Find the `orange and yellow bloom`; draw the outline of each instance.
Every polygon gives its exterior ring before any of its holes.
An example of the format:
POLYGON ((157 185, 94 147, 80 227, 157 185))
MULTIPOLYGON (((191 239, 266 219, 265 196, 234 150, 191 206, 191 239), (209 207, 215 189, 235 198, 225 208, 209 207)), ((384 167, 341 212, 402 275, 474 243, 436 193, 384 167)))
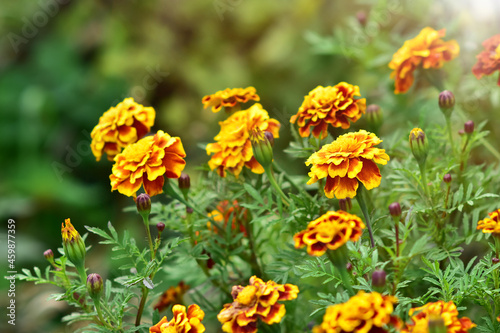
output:
POLYGON ((154 310, 158 309, 160 313, 171 305, 177 303, 182 303, 182 299, 187 290, 189 290, 189 285, 186 285, 182 280, 176 287, 172 286, 167 289, 160 297, 158 301, 154 306, 154 310))
MULTIPOLYGON (((248 219, 248 212, 246 208, 239 206, 238 200, 234 200, 231 205, 227 199, 223 201, 219 202, 215 210, 212 211, 208 216, 212 218, 215 222, 223 224, 223 228, 225 229, 228 223, 231 221, 231 229, 234 230, 239 229, 240 232, 244 233, 245 236, 247 236, 247 232, 245 226, 248 219)), ((216 228, 213 228, 214 232, 218 232, 216 228)), ((209 228, 212 228, 209 221, 209 228)))
POLYGON ((459 45, 454 39, 446 42, 440 38, 445 37, 445 28, 437 31, 429 27, 425 27, 415 38, 406 41, 403 45, 393 56, 392 60, 389 64, 389 68, 393 70, 391 74, 391 78, 395 78, 395 94, 407 92, 412 85, 414 80, 414 70, 421 66, 423 69, 436 68, 441 68, 443 64, 455 58, 459 53, 459 45))
POLYGON ((312 333, 329 333, 352 332, 357 333, 382 332, 388 332, 387 326, 391 325, 397 328, 400 326, 400 319, 392 314, 397 300, 395 297, 382 295, 376 292, 368 293, 359 290, 358 294, 352 297, 345 303, 338 304, 328 307, 324 316, 323 321, 320 325, 314 327, 312 333))
POLYGON ((405 333, 425 333, 429 332, 428 326, 429 324, 429 320, 434 319, 441 318, 443 321, 447 331, 447 333, 466 333, 470 329, 476 326, 470 319, 466 317, 458 318, 458 311, 455 304, 451 301, 446 303, 442 300, 432 303, 428 303, 424 306, 410 309, 409 314, 411 322, 400 332, 405 333))
POLYGON ((160 322, 153 326, 149 330, 150 333, 201 333, 205 332, 205 327, 201 322, 203 319, 205 314, 196 304, 190 305, 187 311, 185 306, 179 305, 178 304, 173 306, 172 310, 173 314, 173 317, 169 322, 166 316, 162 318, 160 322))
POLYGON ((256 101, 260 101, 260 97, 258 96, 254 87, 248 87, 246 88, 236 88, 232 89, 228 88, 222 91, 219 91, 214 94, 205 96, 203 97, 202 102, 204 104, 204 108, 210 107, 214 113, 220 111, 222 107, 233 108, 238 107, 242 104, 252 100, 256 101))
MULTIPOLYGON (((500 69, 500 33, 483 42, 484 51, 477 55, 477 62, 474 66, 472 70, 473 74, 479 79, 484 75, 490 75, 494 72, 500 69)), ((500 75, 497 83, 500 87, 500 75)))
POLYGON ((326 183, 324 188, 325 194, 329 199, 335 197, 339 199, 350 198, 354 197, 360 182, 369 190, 379 186, 381 181, 381 175, 376 163, 385 165, 389 159, 384 149, 375 148, 374 146, 382 142, 375 134, 362 130, 357 132, 344 134, 340 136, 333 142, 325 145, 317 152, 311 155, 305 165, 312 165, 309 175, 310 179, 307 184, 312 184, 316 182, 320 179, 326 178, 326 183))
POLYGON ((112 107, 101 116, 98 125, 95 126, 91 133, 92 142, 91 143, 91 149, 98 162, 105 152, 110 161, 126 147, 131 144, 136 142, 147 134, 154 123, 156 114, 152 107, 145 107, 137 103, 131 98, 127 98, 115 107, 112 107))
POLYGON ((357 216, 340 210, 338 211, 330 211, 308 224, 307 229, 300 232, 294 235, 295 248, 301 248, 307 245, 307 254, 314 256, 321 256, 328 250, 335 250, 339 248, 350 240, 354 242, 359 239, 365 226, 361 219, 357 216))
POLYGON ((500 209, 495 210, 495 211, 488 213, 489 217, 482 220, 478 221, 477 230, 482 230, 483 233, 488 233, 499 234, 500 236, 500 209))
POLYGON ((350 128, 350 122, 356 122, 365 113, 366 107, 366 98, 355 98, 355 96, 361 96, 359 87, 345 82, 342 82, 332 87, 332 86, 325 87, 319 86, 311 91, 305 98, 297 114, 291 117, 290 122, 293 123, 297 122, 299 129, 299 134, 303 137, 308 137, 311 132, 311 128, 314 127, 312 131, 313 136, 317 138, 321 137, 322 139, 326 137, 328 133, 328 124, 345 129, 350 128))
POLYGON ((172 137, 160 130, 153 136, 149 136, 142 139, 137 142, 126 147, 123 151, 115 157, 110 178, 112 190, 117 190, 121 193, 128 196, 136 196, 136 192, 143 186, 146 193, 150 196, 154 196, 163 192, 164 176, 168 178, 179 178, 185 166, 184 158, 186 155, 180 138, 176 137, 172 137))
POLYGON ((214 168, 221 177, 225 177, 228 171, 238 177, 244 166, 248 168, 253 172, 259 174, 264 173, 264 168, 258 163, 253 155, 252 146, 250 138, 250 134, 252 130, 257 128, 262 131, 268 131, 272 134, 274 138, 279 138, 279 133, 280 123, 276 120, 269 117, 267 111, 263 109, 259 103, 253 105, 247 110, 239 111, 234 113, 224 121, 220 122, 221 129, 218 135, 214 139, 218 142, 208 144, 206 148, 208 156, 213 154, 208 164, 212 171, 214 168))
POLYGON ((259 318, 265 323, 269 325, 280 322, 286 312, 284 305, 277 302, 295 299, 299 291, 297 286, 290 284, 279 285, 273 281, 264 282, 255 276, 250 278, 250 285, 246 286, 234 286, 232 290, 233 303, 226 304, 217 317, 219 321, 223 324, 222 331, 230 333, 252 333, 257 332, 257 321, 259 318))

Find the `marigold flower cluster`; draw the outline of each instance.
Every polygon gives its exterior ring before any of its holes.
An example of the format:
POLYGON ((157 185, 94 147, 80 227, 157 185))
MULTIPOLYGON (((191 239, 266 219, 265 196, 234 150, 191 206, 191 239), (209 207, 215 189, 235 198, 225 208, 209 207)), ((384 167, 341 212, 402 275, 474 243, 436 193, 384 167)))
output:
POLYGON ((500 209, 495 210, 495 211, 488 213, 489 217, 482 220, 478 221, 477 230, 482 230, 483 233, 489 233, 500 234, 500 209))
POLYGON ((420 66, 425 69, 442 67, 444 63, 453 59, 459 54, 459 45, 454 39, 446 42, 440 39, 445 36, 445 28, 437 31, 429 27, 425 27, 415 38, 406 41, 403 45, 393 56, 392 60, 389 64, 389 68, 393 70, 391 74, 391 78, 395 78, 395 94, 407 92, 412 85, 414 80, 414 71, 420 66))
POLYGON ((181 280, 176 287, 172 286, 167 289, 160 297, 158 301, 154 306, 155 311, 157 309, 161 312, 173 304, 182 302, 182 297, 190 287, 181 280))
POLYGON ((109 161, 113 160, 116 155, 120 153, 122 149, 135 142, 146 135, 150 130, 154 123, 156 114, 152 107, 145 107, 135 102, 133 98, 127 98, 115 107, 112 107, 101 116, 98 125, 95 126, 91 133, 92 142, 91 143, 91 149, 98 162, 105 152, 109 161))
POLYGON ((307 254, 314 256, 321 256, 328 250, 336 250, 350 240, 354 242, 359 239, 365 226, 361 219, 357 216, 341 210, 337 211, 330 211, 308 224, 307 229, 294 235, 295 248, 301 248, 307 245, 307 254))
POLYGON ((279 132, 280 124, 277 120, 270 118, 266 110, 265 111, 259 103, 253 105, 247 110, 236 112, 229 117, 224 121, 220 122, 221 129, 218 135, 214 139, 218 142, 208 144, 206 148, 208 155, 214 154, 208 164, 212 171, 214 168, 221 177, 225 177, 228 171, 238 177, 244 167, 248 168, 253 172, 259 174, 264 172, 263 167, 258 163, 253 155, 252 146, 250 138, 250 134, 253 129, 257 128, 263 131, 269 131, 275 138, 279 137, 279 132))
POLYGON ((458 311, 455 304, 451 301, 446 303, 441 300, 433 303, 429 303, 424 306, 410 309, 409 313, 412 323, 403 328, 402 333, 422 333, 429 332, 428 328, 430 319, 441 318, 443 321, 448 333, 466 333, 470 329, 476 326, 469 318, 465 317, 458 319, 458 311))
POLYGON ((204 108, 211 107, 211 110, 215 113, 220 111, 222 107, 227 107, 232 108, 236 106, 247 102, 251 100, 260 101, 260 97, 258 96, 254 87, 249 87, 245 88, 236 88, 232 89, 228 88, 222 91, 219 91, 214 94, 205 96, 202 99, 202 103, 204 104, 204 108))
POLYGON ((329 333, 352 332, 360 333, 377 332, 389 332, 384 327, 389 324, 395 327, 400 327, 400 319, 392 315, 394 306, 397 301, 396 297, 382 295, 376 292, 368 293, 359 290, 358 294, 350 298, 346 303, 338 304, 328 307, 321 324, 313 328, 313 333, 329 333))
POLYGON ((290 284, 279 285, 273 281, 264 282, 255 276, 250 278, 250 285, 246 286, 234 286, 232 290, 232 294, 234 302, 225 305, 217 317, 219 321, 223 324, 222 331, 230 333, 252 333, 257 332, 257 322, 259 318, 266 324, 270 324, 279 323, 286 313, 285 306, 277 301, 283 301, 295 299, 299 291, 297 286, 290 284))
POLYGON ((112 190, 117 190, 121 193, 128 196, 136 196, 136 192, 143 186, 146 193, 151 196, 159 194, 163 192, 164 176, 168 178, 179 178, 185 166, 184 158, 186 155, 180 138, 176 137, 172 137, 168 134, 160 130, 153 136, 149 136, 142 139, 137 142, 126 147, 123 151, 115 157, 110 178, 112 190))
POLYGON ((305 98, 297 114, 291 117, 290 122, 299 124, 299 134, 303 137, 308 137, 311 131, 311 127, 315 127, 312 131, 313 136, 317 138, 321 137, 322 139, 326 137, 328 133, 328 124, 345 129, 350 128, 350 122, 356 122, 365 113, 366 107, 366 98, 360 98, 358 99, 354 96, 361 96, 359 87, 345 82, 342 82, 334 86, 326 86, 328 87, 319 86, 310 92, 305 98))
MULTIPOLYGON (((241 232, 247 237, 247 232, 245 226, 245 224, 248 218, 248 213, 247 209, 240 206, 237 200, 234 200, 231 205, 228 200, 222 200, 217 206, 215 210, 208 214, 215 222, 223 224, 224 229, 231 220, 232 231, 237 229, 241 232)), ((209 221, 209 228, 216 232, 217 232, 217 228, 212 228, 212 227, 209 221)))
MULTIPOLYGON (((472 70, 473 74, 479 79, 484 75, 490 75, 494 72, 500 69, 500 33, 488 39, 483 42, 484 51, 477 55, 477 62, 474 66, 472 70)), ((497 83, 500 87, 500 75, 497 83)))
POLYGON ((306 162, 306 165, 312 165, 309 175, 310 179, 307 184, 312 184, 316 182, 320 179, 326 178, 326 183, 324 189, 325 195, 329 198, 335 197, 339 199, 352 198, 356 195, 359 180, 368 190, 379 186, 381 181, 381 175, 376 163, 385 165, 389 159, 384 149, 374 148, 374 146, 382 142, 375 134, 362 130, 357 132, 344 134, 338 137, 335 141, 330 144, 325 145, 317 152, 311 155, 306 162))
POLYGON ((172 310, 173 314, 173 317, 169 322, 166 316, 162 318, 160 322, 153 326, 149 330, 150 333, 201 333, 205 332, 205 327, 201 322, 203 319, 205 314, 196 304, 190 305, 187 311, 185 306, 179 305, 178 304, 173 306, 172 310))

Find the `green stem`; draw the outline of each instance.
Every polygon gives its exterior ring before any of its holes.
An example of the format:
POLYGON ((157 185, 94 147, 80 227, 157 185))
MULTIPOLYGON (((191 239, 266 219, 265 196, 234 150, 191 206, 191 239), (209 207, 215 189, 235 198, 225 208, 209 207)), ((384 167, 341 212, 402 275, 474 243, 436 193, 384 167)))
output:
POLYGON ((284 204, 288 207, 290 206, 290 204, 289 200, 282 190, 281 189, 276 181, 271 168, 267 167, 268 168, 264 168, 269 181, 272 186, 275 190, 281 197, 284 204))
POLYGON ((348 259, 347 246, 343 244, 341 247, 335 250, 327 250, 326 254, 329 259, 333 265, 339 273, 343 284, 344 290, 345 288, 352 297, 355 293, 351 285, 351 280, 348 272, 347 271, 346 264, 348 259))
POLYGON ((257 276, 264 279, 265 277, 262 269, 259 263, 256 255, 256 251, 253 239, 253 233, 252 226, 250 223, 250 221, 246 220, 245 223, 245 227, 247 232, 247 236, 251 253, 250 256, 251 265, 257 276))
POLYGON ((451 124, 451 115, 446 116, 445 114, 445 118, 447 127, 448 137, 452 151, 454 156, 456 156, 457 153, 455 145, 453 138, 453 136, 451 124))
POLYGON ((303 187, 296 184, 287 173, 285 173, 281 167, 280 168, 274 160, 273 162, 273 166, 276 171, 284 175, 284 177, 291 185, 293 187, 297 190, 302 194, 307 196, 312 199, 312 197, 303 187))
POLYGON ((146 215, 141 215, 143 219, 144 224, 146 231, 146 233, 148 237, 148 241, 151 254, 151 260, 154 260, 155 256, 155 252, 154 250, 153 243, 150 230, 149 221, 149 217, 146 215))
POLYGON ((81 265, 77 265, 76 268, 79 274, 83 285, 86 285, 87 281, 87 277, 85 269, 85 267, 81 265))
POLYGON ((487 141, 483 138, 479 139, 479 140, 483 145, 488 150, 500 161, 500 153, 487 141))
POLYGON ((145 304, 147 298, 149 293, 149 289, 144 286, 142 288, 142 295, 139 306, 136 318, 135 325, 135 326, 139 326, 140 325, 143 312, 145 304))
POLYGON ((114 327, 107 322, 104 318, 102 314, 101 306, 100 301, 99 299, 95 299, 94 302, 95 307, 98 315, 99 320, 103 325, 112 330, 114 330, 114 327))
POLYGON ((421 175, 422 181, 422 185, 425 193, 430 199, 430 192, 428 187, 428 183, 426 173, 426 162, 424 161, 423 163, 419 163, 419 167, 421 175))
POLYGON ((363 196, 364 194, 364 186, 360 183, 357 193, 356 198, 364 216, 369 234, 370 239, 371 243, 371 247, 374 248, 375 244, 372 230, 370 222, 370 218, 368 212, 367 206, 363 196))

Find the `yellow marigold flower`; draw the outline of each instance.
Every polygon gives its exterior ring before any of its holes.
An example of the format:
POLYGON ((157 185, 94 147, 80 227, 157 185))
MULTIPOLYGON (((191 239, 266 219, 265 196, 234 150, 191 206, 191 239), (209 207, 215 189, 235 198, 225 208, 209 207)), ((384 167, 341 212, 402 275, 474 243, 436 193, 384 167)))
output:
POLYGON ((206 148, 208 155, 214 154, 208 164, 212 170, 217 169, 217 173, 222 177, 225 177, 227 170, 238 177, 244 166, 248 168, 253 172, 259 174, 264 172, 263 167, 258 163, 253 155, 252 146, 250 138, 250 134, 252 130, 257 128, 263 131, 268 131, 272 134, 274 138, 279 138, 279 133, 280 123, 276 120, 269 117, 267 111, 262 108, 261 104, 256 103, 247 110, 236 112, 229 117, 224 121, 220 122, 221 129, 218 135, 214 139, 218 142, 208 144, 206 148))
POLYGON ((325 145, 317 152, 311 155, 305 164, 312 165, 309 175, 310 179, 307 184, 312 184, 316 182, 320 179, 326 178, 326 184, 324 188, 325 194, 329 199, 335 197, 339 199, 352 198, 356 195, 359 180, 368 190, 380 186, 381 176, 380 171, 375 163, 385 165, 390 158, 383 149, 372 147, 382 142, 375 134, 362 130, 357 132, 344 134, 340 136, 333 142, 325 145))
POLYGON ((305 98, 297 114, 291 117, 290 122, 293 123, 297 122, 299 128, 299 132, 302 137, 306 137, 310 135, 311 127, 314 127, 313 132, 313 136, 317 138, 325 138, 327 134, 328 123, 335 127, 341 127, 344 129, 350 128, 350 122, 356 122, 366 110, 366 98, 357 99, 353 96, 360 96, 359 86, 352 85, 345 82, 342 82, 332 87, 332 86, 325 87, 319 86, 310 92, 305 98))
POLYGON ((260 318, 264 323, 269 324, 279 323, 286 312, 284 305, 277 302, 295 299, 299 291, 297 286, 290 284, 281 285, 271 281, 265 282, 255 276, 250 278, 250 285, 245 287, 241 286, 234 286, 232 290, 232 294, 234 302, 230 304, 226 304, 217 317, 219 321, 223 324, 222 331, 230 333, 252 333, 257 332, 257 320, 260 318))
POLYGON ((395 94, 406 93, 413 83, 414 77, 413 72, 420 66, 425 69, 442 67, 444 63, 453 59, 459 54, 459 45, 454 39, 446 42, 440 39, 445 36, 445 28, 437 31, 429 27, 425 27, 415 38, 406 41, 403 45, 393 56, 392 60, 389 64, 389 68, 393 70, 391 74, 391 78, 395 78, 395 94))
POLYGON ((62 223, 61 228, 61 232, 64 251, 69 261, 73 263, 78 268, 83 267, 86 253, 86 249, 84 241, 77 230, 73 226, 69 218, 65 219, 65 223, 62 223))
POLYGON ((98 162, 101 158, 104 151, 107 155, 107 157, 110 161, 126 147, 131 144, 136 142, 149 132, 155 121, 155 110, 151 107, 145 107, 135 102, 133 98, 128 98, 114 107, 112 107, 101 116, 98 125, 95 126, 91 133, 92 142, 91 143, 91 149, 98 162))
POLYGON ((182 303, 182 299, 184 294, 190 289, 189 285, 187 285, 181 280, 176 287, 172 286, 167 289, 160 297, 159 301, 154 305, 154 309, 158 309, 160 313, 167 308, 172 304, 178 303, 182 303))
POLYGON ((358 294, 352 297, 345 303, 338 304, 328 307, 321 324, 313 328, 313 333, 328 333, 351 332, 359 333, 378 332, 382 333, 387 331, 386 326, 391 325, 397 328, 400 326, 400 319, 392 315, 394 306, 397 301, 396 297, 383 295, 376 292, 368 293, 359 290, 358 294))
POLYGON ((245 88, 236 88, 232 89, 228 88, 222 91, 219 91, 214 94, 205 96, 203 97, 202 102, 204 104, 204 108, 211 107, 214 113, 219 112, 223 106, 226 107, 234 107, 237 105, 245 103, 251 100, 260 101, 260 97, 256 93, 256 89, 253 87, 249 87, 245 88))
POLYGON ((160 322, 153 326, 149 330, 150 333, 201 333, 205 332, 205 327, 201 322, 205 315, 198 305, 194 304, 189 306, 187 313, 186 312, 186 307, 178 304, 173 306, 172 310, 173 314, 173 317, 169 322, 166 316, 162 318, 160 322))
POLYGON ((482 230, 483 233, 487 233, 500 234, 500 209, 495 210, 495 211, 488 213, 489 217, 482 220, 478 221, 477 230, 482 230))
POLYGON ((184 158, 186 155, 180 138, 176 137, 172 137, 160 130, 153 136, 149 136, 142 139, 137 142, 126 147, 123 151, 115 157, 111 175, 110 176, 112 191, 117 190, 121 193, 128 196, 136 196, 136 192, 144 185, 144 190, 148 195, 153 196, 163 192, 164 176, 171 178, 179 178, 185 166, 184 158))
POLYGON ((424 306, 410 309, 409 313, 412 323, 407 325, 401 332, 404 333, 429 333, 428 327, 429 319, 442 318, 443 321, 448 333, 466 333, 470 329, 476 326, 469 318, 465 317, 458 319, 458 311, 455 304, 451 301, 446 303, 441 300, 433 303, 428 303, 424 306))
POLYGON ((316 256, 322 256, 328 249, 332 250, 336 250, 350 240, 354 242, 359 239, 365 226, 361 219, 357 216, 340 210, 338 211, 330 211, 308 224, 307 229, 300 232, 294 235, 295 248, 301 248, 307 245, 307 251, 309 255, 316 256))

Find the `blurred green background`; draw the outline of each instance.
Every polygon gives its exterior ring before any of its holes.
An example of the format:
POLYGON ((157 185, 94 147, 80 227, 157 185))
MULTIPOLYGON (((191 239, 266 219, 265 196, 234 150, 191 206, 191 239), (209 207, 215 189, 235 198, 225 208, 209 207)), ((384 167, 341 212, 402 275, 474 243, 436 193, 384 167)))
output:
MULTIPOLYGON (((78 230, 84 231, 83 225, 103 226, 110 220, 119 228, 140 228, 136 214, 122 212, 125 206, 133 204, 132 199, 110 191, 109 176, 112 164, 106 160, 97 163, 89 148, 90 133, 104 111, 130 95, 140 103, 156 108, 157 118, 153 131, 160 129, 181 138, 187 153, 187 170, 195 180, 200 175, 196 168, 209 159, 198 144, 210 142, 219 130, 217 123, 226 116, 202 109, 202 96, 227 88, 255 86, 265 109, 283 124, 276 151, 286 148, 290 137, 289 119, 298 109, 305 95, 318 85, 333 85, 343 80, 358 85, 368 104, 376 103, 382 106, 384 114, 382 137, 399 129, 406 135, 408 128, 444 121, 437 107, 437 91, 418 78, 408 94, 395 96, 388 63, 404 41, 415 36, 425 26, 448 29, 445 40, 456 39, 461 46, 460 56, 443 68, 445 87, 455 93, 460 110, 454 116, 454 126, 459 130, 467 118, 479 121, 490 119, 487 128, 495 130, 499 125, 500 90, 496 85, 497 75, 476 80, 471 71, 482 42, 500 31, 500 4, 494 0, 431 1, 371 0, 338 1, 326 0, 185 0, 119 1, 19 0, 0 3, 0 213, 4 227, 0 231, 3 255, 6 251, 6 225, 8 217, 16 220, 16 268, 44 265, 43 250, 60 246, 60 225, 68 216, 78 230)), ((21 332, 71 332, 58 319, 71 310, 63 305, 45 302, 51 288, 17 283, 17 329, 21 332)), ((282 155, 277 158, 294 174, 307 172, 302 162, 282 155)), ((94 249, 89 260, 96 265, 106 266, 105 249, 94 249)), ((5 310, 7 282, 1 279, 0 307, 5 310)), ((473 157, 478 161, 487 161, 492 157, 478 150, 473 157)), ((488 139, 494 143, 500 141, 500 131, 494 131, 488 139)), ((363 119, 353 127, 363 127, 363 119)), ((3 314, 0 329, 6 322, 3 314)))

